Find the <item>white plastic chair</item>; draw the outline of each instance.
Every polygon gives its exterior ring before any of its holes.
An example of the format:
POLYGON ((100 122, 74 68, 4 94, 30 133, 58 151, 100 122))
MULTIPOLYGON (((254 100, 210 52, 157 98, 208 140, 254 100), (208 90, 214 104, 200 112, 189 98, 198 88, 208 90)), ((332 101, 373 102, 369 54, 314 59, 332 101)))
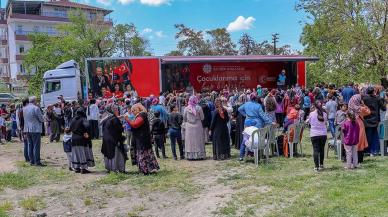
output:
POLYGON ((272 153, 274 153, 273 149, 274 150, 275 150, 277 156, 279 156, 279 150, 277 142, 277 134, 278 130, 276 126, 274 125, 269 125, 268 128, 268 132, 267 145, 268 149, 273 146, 275 147, 270 149, 272 150, 272 153))
POLYGON ((380 135, 380 150, 381 156, 382 156, 386 155, 384 154, 385 150, 384 151, 385 147, 385 142, 388 141, 388 120, 384 120, 386 121, 381 122, 378 129, 381 129, 381 125, 383 125, 383 135, 380 135))
POLYGON ((341 126, 336 126, 335 131, 335 135, 331 144, 331 141, 328 142, 327 155, 328 158, 329 156, 329 151, 330 149, 337 150, 338 159, 341 160, 342 152, 342 140, 343 136, 341 126))
POLYGON ((303 152, 301 140, 302 140, 301 134, 303 130, 304 126, 304 123, 295 123, 297 124, 293 124, 288 127, 287 135, 288 141, 289 150, 290 158, 293 158, 294 152, 294 144, 299 145, 301 153, 302 157, 303 156, 303 152), (290 134, 292 130, 293 129, 294 129, 294 133, 292 141, 290 138, 290 134))
MULTIPOLYGON (((265 150, 267 149, 266 136, 268 133, 268 128, 266 127, 262 128, 260 128, 254 131, 251 136, 250 139, 252 143, 251 149, 253 150, 254 154, 255 165, 258 166, 259 158, 259 150, 265 150)), ((265 160, 268 161, 268 158, 265 160)), ((245 151, 248 152, 248 150, 245 151)))

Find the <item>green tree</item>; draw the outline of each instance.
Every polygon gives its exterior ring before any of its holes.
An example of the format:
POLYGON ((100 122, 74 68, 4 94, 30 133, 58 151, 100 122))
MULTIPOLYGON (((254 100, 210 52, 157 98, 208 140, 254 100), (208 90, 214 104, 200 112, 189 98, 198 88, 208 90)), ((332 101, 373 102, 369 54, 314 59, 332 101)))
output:
POLYGON ((212 54, 211 46, 209 40, 205 40, 203 31, 196 31, 193 29, 189 28, 182 24, 176 24, 175 27, 178 31, 175 36, 175 38, 179 40, 177 47, 180 52, 188 56, 213 55, 212 54))
POLYGON ((240 38, 238 42, 239 46, 240 44, 239 50, 239 54, 242 55, 249 55, 253 54, 256 44, 255 40, 248 34, 246 33, 244 33, 240 38))
POLYGON ((236 44, 232 41, 230 33, 225 29, 227 28, 219 28, 205 32, 211 37, 210 44, 213 56, 214 55, 236 55, 237 53, 236 48, 236 44))
POLYGON ((114 39, 115 43, 115 53, 123 57, 128 56, 151 56, 150 48, 148 40, 140 36, 139 32, 137 30, 136 26, 132 23, 130 24, 119 24, 115 25, 112 31, 112 35, 114 39))
MULTIPOLYGON (((239 50, 239 54, 242 55, 273 55, 273 44, 269 43, 267 40, 265 40, 261 42, 256 42, 249 34, 245 33, 240 37, 239 42, 239 46, 240 44, 239 50)), ((288 55, 298 52, 292 50, 290 45, 284 45, 282 46, 277 48, 277 52, 275 52, 279 55, 288 55)))
POLYGON ((388 15, 388 1, 380 0, 299 0, 297 6, 297 10, 304 10, 307 14, 308 22, 304 25, 301 41, 305 47, 304 54, 318 56, 320 61, 308 65, 309 81, 313 83, 325 81, 331 81, 339 85, 352 81, 359 82, 376 82, 387 74, 388 68, 388 29, 387 25, 388 15))

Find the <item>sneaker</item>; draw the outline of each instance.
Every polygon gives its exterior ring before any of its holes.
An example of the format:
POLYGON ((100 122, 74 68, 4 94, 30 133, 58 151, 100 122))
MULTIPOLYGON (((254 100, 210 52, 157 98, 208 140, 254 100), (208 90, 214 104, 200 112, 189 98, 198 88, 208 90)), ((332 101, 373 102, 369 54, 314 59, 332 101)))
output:
POLYGON ((90 171, 86 169, 82 169, 81 172, 81 174, 85 174, 92 173, 90 171))
MULTIPOLYGON (((177 157, 173 157, 173 158, 175 161, 178 160, 177 157)), ((182 159, 182 158, 181 157, 181 159, 182 159)))
POLYGON ((36 164, 36 166, 41 167, 46 167, 47 165, 41 163, 37 163, 39 164, 36 164))
POLYGON ((75 169, 75 173, 81 173, 81 169, 77 168, 79 169, 75 169))
POLYGON ((181 156, 180 159, 183 160, 186 158, 183 156, 181 156))
POLYGON ((319 168, 319 170, 324 170, 326 168, 322 165, 320 165, 319 168))
POLYGON ((67 168, 70 170, 68 171, 73 171, 75 170, 71 167, 67 168))
POLYGON ((243 161, 243 158, 239 158, 239 161, 243 161))
POLYGON ((319 172, 319 168, 315 167, 314 170, 315 172, 319 172))

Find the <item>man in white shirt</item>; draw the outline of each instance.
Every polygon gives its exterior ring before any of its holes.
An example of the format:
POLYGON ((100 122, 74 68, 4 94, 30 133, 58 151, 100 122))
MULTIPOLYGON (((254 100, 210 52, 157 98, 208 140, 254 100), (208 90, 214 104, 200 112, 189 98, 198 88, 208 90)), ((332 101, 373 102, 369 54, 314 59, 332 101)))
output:
POLYGON ((99 127, 98 123, 100 112, 99 114, 99 109, 96 103, 95 99, 91 99, 90 102, 90 104, 87 109, 87 117, 89 121, 91 130, 91 138, 94 139, 98 139, 99 137, 99 127))

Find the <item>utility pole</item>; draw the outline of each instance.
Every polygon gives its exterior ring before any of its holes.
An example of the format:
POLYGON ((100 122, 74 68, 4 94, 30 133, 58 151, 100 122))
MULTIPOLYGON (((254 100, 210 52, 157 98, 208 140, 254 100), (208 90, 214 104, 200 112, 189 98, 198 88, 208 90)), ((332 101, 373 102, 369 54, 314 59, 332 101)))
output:
POLYGON ((279 34, 277 33, 273 34, 272 33, 272 37, 273 49, 273 54, 276 55, 276 43, 278 42, 279 36, 278 38, 279 34))

